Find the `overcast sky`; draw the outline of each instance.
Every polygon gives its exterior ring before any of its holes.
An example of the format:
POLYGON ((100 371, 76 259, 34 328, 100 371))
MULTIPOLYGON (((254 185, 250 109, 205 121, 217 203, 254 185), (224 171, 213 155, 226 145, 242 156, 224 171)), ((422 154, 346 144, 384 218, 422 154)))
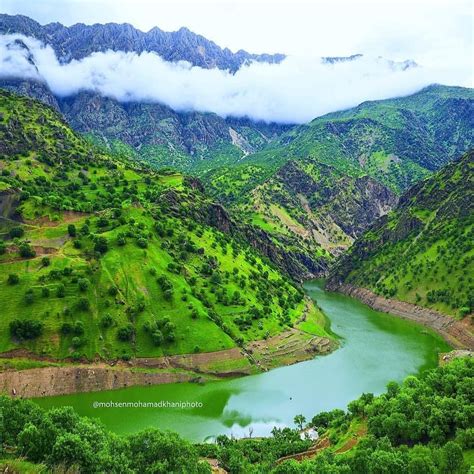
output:
POLYGON ((54 93, 61 96, 74 94, 83 89, 96 91, 119 100, 157 101, 178 110, 199 110, 271 121, 301 123, 328 112, 354 106, 363 101, 407 95, 433 83, 473 87, 472 0, 312 0, 174 0, 0 0, 0 11, 12 14, 20 13, 30 16, 43 24, 56 21, 69 25, 79 22, 87 23, 128 22, 145 31, 155 26, 171 32, 184 26, 234 51, 242 48, 251 52, 284 53, 290 55, 281 65, 253 64, 243 67, 234 75, 226 71, 203 69, 182 63, 167 63, 153 53, 140 54, 117 52, 96 53, 82 60, 64 64, 59 62, 53 50, 34 40, 25 38, 34 58, 35 68, 28 54, 8 36, 0 37, 0 77, 27 77, 45 81, 54 93), (363 52, 363 59, 343 64, 323 65, 317 57, 350 55, 363 52), (411 59, 421 66, 404 71, 386 59, 398 61, 411 59))
POLYGON ((467 63, 473 52, 472 38, 473 14, 470 0, 254 0, 0 0, 0 12, 13 14, 21 13, 31 17, 42 23, 57 21, 67 25, 82 22, 87 24, 110 22, 128 22, 145 31, 155 26, 170 32, 184 26, 213 40, 221 46, 228 47, 234 51, 242 48, 252 52, 282 53, 304 55, 346 55, 362 52, 373 55, 381 55, 397 60, 410 58, 428 65, 439 61, 456 62, 463 60, 467 63))

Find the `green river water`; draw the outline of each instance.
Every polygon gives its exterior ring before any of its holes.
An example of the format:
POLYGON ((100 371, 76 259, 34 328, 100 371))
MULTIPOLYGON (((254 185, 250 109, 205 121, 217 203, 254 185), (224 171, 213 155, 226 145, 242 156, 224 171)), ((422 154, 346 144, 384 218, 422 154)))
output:
POLYGON ((315 299, 331 321, 331 329, 341 337, 341 347, 332 354, 253 376, 209 383, 202 385, 189 383, 127 388, 118 390, 43 398, 34 400, 44 408, 71 405, 82 415, 97 417, 111 430, 120 433, 128 433, 151 427, 174 430, 190 440, 199 441, 223 433, 247 437, 251 428, 254 436, 268 435, 274 426, 293 425, 294 416, 301 413, 309 419, 318 412, 335 408, 345 408, 348 402, 358 397, 364 392, 381 393, 390 380, 401 381, 408 375, 436 366, 439 352, 449 351, 449 347, 440 337, 420 326, 371 309, 354 299, 339 294, 323 291, 323 281, 313 281, 305 285, 308 294, 315 299), (171 408, 93 408, 93 402, 125 401, 158 402, 162 400, 201 402, 202 408, 187 409, 171 408))

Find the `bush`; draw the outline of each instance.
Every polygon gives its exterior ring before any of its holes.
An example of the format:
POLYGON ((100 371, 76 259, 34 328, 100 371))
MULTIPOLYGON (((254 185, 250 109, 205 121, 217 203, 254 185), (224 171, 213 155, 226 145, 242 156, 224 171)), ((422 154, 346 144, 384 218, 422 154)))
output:
POLYGON ((41 263, 43 267, 48 267, 50 265, 51 261, 49 257, 45 256, 41 259, 41 263))
POLYGON ((85 341, 80 337, 76 336, 72 338, 71 345, 74 349, 76 349, 82 346, 84 343, 85 341))
POLYGON ((16 338, 22 340, 26 339, 27 340, 35 339, 41 335, 43 330, 43 326, 41 322, 36 320, 22 320, 16 319, 11 321, 9 326, 11 335, 16 338))
POLYGON ((143 248, 147 248, 148 244, 146 239, 144 238, 139 238, 138 237, 137 242, 138 247, 143 248))
POLYGON ((10 230, 9 234, 11 238, 21 238, 24 234, 24 229, 21 227, 14 227, 10 230))
POLYGON ((59 284, 56 290, 56 296, 59 298, 64 298, 65 296, 65 287, 63 283, 59 284))
POLYGON ((135 334, 135 332, 134 328, 132 324, 128 324, 128 325, 122 327, 118 330, 117 335, 117 336, 120 341, 127 342, 132 340, 135 334))
POLYGON ((89 280, 85 278, 82 278, 78 280, 78 286, 80 291, 83 292, 87 291, 87 290, 89 286, 89 280))
POLYGON ((36 252, 31 247, 28 243, 24 242, 19 245, 19 253, 21 257, 26 258, 32 258, 36 256, 36 252))
POLYGON ((90 307, 90 304, 88 299, 84 297, 82 297, 78 300, 77 305, 77 309, 81 311, 88 311, 90 307))
POLYGON ((13 285, 18 284, 20 280, 18 275, 16 274, 9 274, 8 278, 7 279, 7 283, 11 285, 13 285))
POLYGON ((95 242, 94 249, 97 252, 102 253, 102 254, 107 252, 108 248, 108 243, 106 238, 104 237, 98 237, 95 242))
POLYGON ((101 319, 100 325, 104 328, 108 328, 112 326, 114 321, 111 315, 109 314, 105 314, 101 319))
POLYGON ((69 224, 67 229, 70 237, 76 237, 77 233, 77 232, 76 228, 74 224, 69 224))
POLYGON ((72 333, 73 331, 74 335, 79 336, 83 335, 85 331, 84 324, 81 320, 77 320, 72 328, 72 333))

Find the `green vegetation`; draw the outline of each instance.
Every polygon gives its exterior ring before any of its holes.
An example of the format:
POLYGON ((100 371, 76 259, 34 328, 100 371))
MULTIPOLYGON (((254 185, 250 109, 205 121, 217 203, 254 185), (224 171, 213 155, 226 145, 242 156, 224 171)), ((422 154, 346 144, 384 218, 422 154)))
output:
POLYGON ((456 87, 431 86, 411 96, 395 99, 367 102, 346 111, 333 113, 316 119, 306 125, 294 127, 268 143, 266 147, 235 162, 209 168, 202 176, 208 190, 246 221, 265 232, 291 255, 303 255, 317 265, 299 268, 300 274, 325 272, 332 263, 333 259, 378 218, 395 206, 397 196, 473 146, 468 111, 474 98, 473 90, 456 87))
POLYGON ((219 435, 214 443, 192 445, 175 434, 149 430, 127 436, 118 436, 108 432, 97 422, 77 415, 70 407, 58 408, 44 411, 31 401, 0 397, 0 434, 3 465, 24 466, 31 472, 62 467, 86 472, 135 473, 186 473, 212 472, 204 458, 218 459, 219 465, 231 474, 350 473, 370 474, 387 473, 406 473, 460 474, 469 472, 474 446, 472 406, 474 402, 472 383, 474 375, 474 361, 469 358, 457 360, 416 377, 410 376, 401 384, 389 382, 386 393, 376 397, 369 393, 350 403, 347 412, 339 410, 317 414, 308 424, 302 415, 295 415, 296 428, 273 428, 272 437, 237 440, 219 435), (319 439, 316 443, 308 438, 301 438, 300 430, 306 426, 318 430, 319 439))
POLYGON ((126 160, 125 156, 113 157, 98 151, 70 130, 55 111, 32 100, 0 92, 1 181, 9 190, 2 196, 0 230, 3 251, 0 255, 0 304, 3 310, 0 325, 0 351, 5 352, 21 346, 36 354, 59 358, 80 359, 157 356, 186 353, 217 351, 274 335, 297 324, 304 312, 318 335, 327 335, 317 322, 323 320, 320 312, 298 286, 249 245, 245 232, 234 226, 228 215, 216 216, 220 208, 207 198, 197 180, 169 171, 156 172, 126 160))
POLYGON ((395 210, 380 220, 362 236, 338 263, 331 273, 330 282, 335 285, 344 282, 369 289, 383 296, 421 305, 461 318, 474 311, 474 216, 472 209, 474 194, 474 154, 472 151, 415 186, 402 196, 395 210))

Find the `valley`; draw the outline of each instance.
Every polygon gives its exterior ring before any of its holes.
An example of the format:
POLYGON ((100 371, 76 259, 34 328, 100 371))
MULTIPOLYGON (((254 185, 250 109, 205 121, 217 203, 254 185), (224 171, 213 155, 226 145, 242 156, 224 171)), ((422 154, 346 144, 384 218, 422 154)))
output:
POLYGON ((0 13, 0 472, 73 473, 366 474, 469 474, 474 463, 473 423, 474 277, 474 92, 464 81, 427 82, 431 70, 417 60, 355 54, 300 58, 278 53, 234 52, 184 27, 168 32, 155 26, 146 31, 126 23, 39 23, 27 16, 0 13), (309 108, 300 97, 322 101, 309 108), (307 110, 323 110, 307 120, 307 110), (320 83, 328 89, 314 93, 320 83))

